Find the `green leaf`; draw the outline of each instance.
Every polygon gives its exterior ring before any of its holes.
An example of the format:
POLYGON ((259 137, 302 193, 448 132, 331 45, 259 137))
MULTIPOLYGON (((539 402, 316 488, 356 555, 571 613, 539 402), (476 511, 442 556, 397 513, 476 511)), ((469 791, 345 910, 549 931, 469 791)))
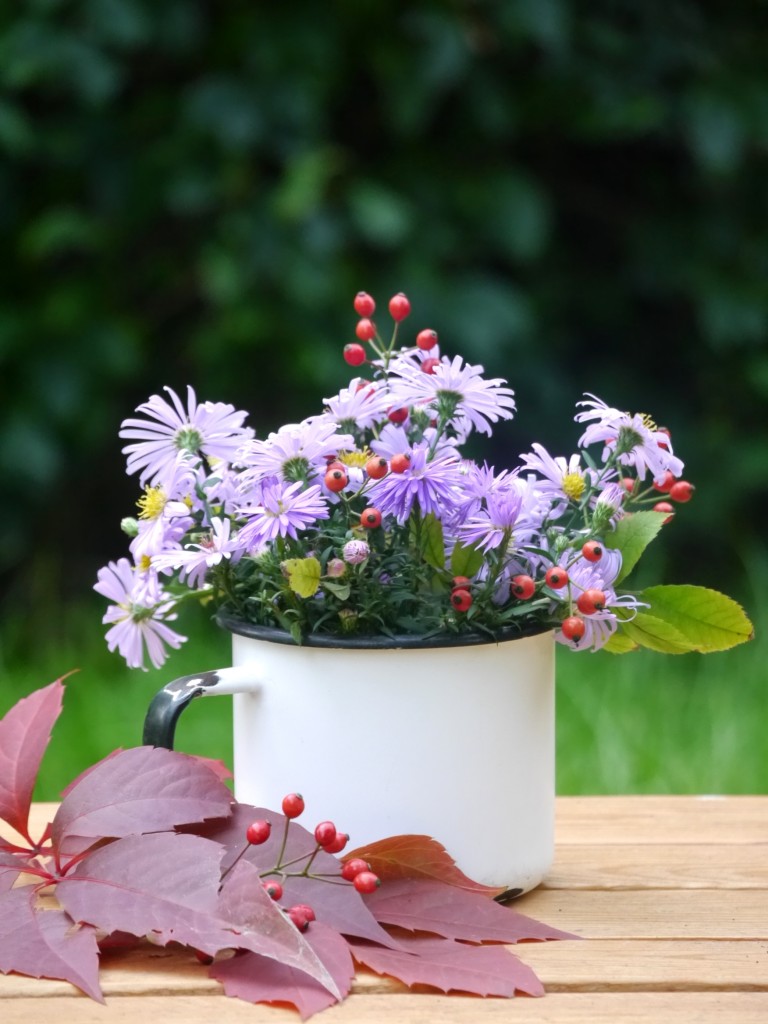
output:
POLYGON ((618 630, 612 635, 602 649, 613 654, 622 654, 629 653, 637 649, 638 644, 627 635, 623 627, 621 625, 618 630))
POLYGON ((640 600, 649 602, 653 616, 673 626, 693 648, 702 652, 709 652, 725 650, 753 638, 754 634, 753 626, 743 609, 736 601, 721 593, 704 587, 689 585, 661 585, 648 588, 639 595, 640 600))
POLYGON ((666 513, 647 511, 641 511, 627 515, 618 522, 615 530, 604 539, 605 546, 610 549, 620 551, 622 555, 622 568, 616 582, 620 582, 627 577, 637 563, 644 550, 660 531, 666 517, 666 513))
POLYGON ((319 589, 321 573, 321 565, 318 559, 314 557, 300 559, 289 559, 282 563, 288 575, 288 582, 291 590, 304 598, 312 597, 319 589))
POLYGON ((332 594, 340 600, 345 601, 350 597, 351 587, 349 583, 340 583, 329 581, 323 581, 322 585, 323 589, 332 594))
POLYGON ((682 654, 697 650, 696 646, 690 643, 684 635, 672 625, 660 618, 643 612, 638 612, 633 619, 622 624, 623 633, 633 642, 639 645, 661 653, 672 654, 682 654))
POLYGON ((451 558, 451 567, 452 575, 471 577, 477 573, 483 564, 483 554, 478 548, 457 543, 453 550, 451 558))
POLYGON ((428 513, 424 518, 421 525, 421 549, 424 560, 434 568, 441 569, 445 567, 445 551, 442 522, 432 513, 428 513))

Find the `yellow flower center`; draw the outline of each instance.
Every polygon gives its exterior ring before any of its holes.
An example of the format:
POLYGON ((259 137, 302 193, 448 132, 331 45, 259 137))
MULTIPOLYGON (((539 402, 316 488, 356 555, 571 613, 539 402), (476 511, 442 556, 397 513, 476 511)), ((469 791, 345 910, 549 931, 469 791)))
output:
POLYGON ((146 486, 144 495, 137 500, 137 505, 140 510, 139 514, 139 518, 146 519, 153 519, 157 518, 161 515, 168 499, 161 487, 152 487, 146 486))
POLYGON ((151 557, 145 554, 141 557, 139 562, 137 568, 139 572, 147 572, 151 567, 151 557))
POLYGON ((372 456, 372 452, 367 448, 360 451, 341 451, 338 455, 338 461, 347 466, 361 468, 363 468, 372 456))
POLYGON ((655 422, 649 414, 645 413, 637 413, 638 416, 643 424, 649 431, 653 432, 657 432, 659 428, 655 422))
POLYGON ((563 476, 562 483, 562 489, 568 499, 574 501, 578 501, 581 497, 585 488, 585 482, 583 474, 576 472, 569 472, 563 476))

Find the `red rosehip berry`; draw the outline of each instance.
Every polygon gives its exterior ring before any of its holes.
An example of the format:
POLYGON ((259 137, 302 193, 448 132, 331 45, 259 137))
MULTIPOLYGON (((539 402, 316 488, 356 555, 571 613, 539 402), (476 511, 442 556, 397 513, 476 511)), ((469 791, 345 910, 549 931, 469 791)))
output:
POLYGON ((291 907, 286 912, 288 917, 300 932, 305 932, 309 926, 309 921, 302 910, 297 907, 291 907))
POLYGON ((370 317, 375 310, 375 302, 369 294, 363 291, 359 291, 355 297, 353 305, 356 313, 361 317, 370 317))
POLYGON ((353 882, 356 890, 361 893, 371 893, 381 886, 381 882, 379 877, 369 870, 365 870, 356 875, 353 882))
POLYGON ((360 858, 354 858, 344 863, 342 867, 341 874, 344 879, 351 882, 361 871, 370 871, 370 866, 367 862, 360 858))
POLYGON ((318 824, 314 831, 314 836, 316 841, 320 846, 324 847, 335 840, 337 832, 336 827, 332 821, 325 821, 318 824))
POLYGON ((367 476, 372 479, 379 479, 385 476, 389 467, 387 460, 383 457, 375 456, 367 461, 365 468, 367 476))
POLYGON ((663 522, 664 525, 670 522, 674 518, 675 510, 673 506, 668 502, 659 502, 653 506, 653 511, 661 513, 666 513, 667 515, 663 522))
POLYGON ((620 479, 620 484, 627 493, 631 495, 637 490, 637 479, 630 477, 624 477, 620 479))
POLYGON ((603 546, 598 542, 593 540, 589 540, 582 547, 582 554, 585 559, 594 563, 599 561, 603 556, 603 546))
POLYGON ((389 313, 396 322, 400 322, 409 315, 411 308, 410 302, 404 293, 400 292, 391 298, 389 302, 389 313))
POLYGON ((394 424, 401 424, 408 418, 408 407, 401 407, 400 408, 392 409, 388 412, 388 419, 394 424))
POLYGON ((460 612, 466 612, 471 607, 473 600, 472 596, 467 589, 459 588, 452 591, 450 600, 453 608, 460 612))
POLYGON ((346 362, 352 366, 359 366, 366 362, 367 358, 365 350, 359 343, 348 343, 343 350, 343 356, 346 362))
POLYGON ((433 374, 437 366, 440 365, 440 360, 434 357, 430 357, 423 360, 420 366, 422 372, 429 374, 433 374))
POLYGON ((271 832, 271 823, 266 820, 257 820, 250 824, 246 831, 246 838, 249 844, 254 845, 260 845, 264 843, 269 839, 271 832))
POLYGON ((680 480, 673 484, 669 491, 669 495, 672 500, 679 503, 685 503, 691 500, 695 489, 694 485, 685 480, 680 480))
POLYGON ((582 592, 577 599, 576 603, 579 611, 586 615, 590 615, 605 608, 606 596, 602 590, 591 588, 582 592))
POLYGON ((281 899, 283 895, 283 886, 277 881, 269 880, 262 883, 264 889, 272 900, 277 901, 281 899))
POLYGON ((326 853, 335 854, 341 852, 346 846, 349 840, 349 835, 345 833, 337 832, 336 833, 334 840, 323 847, 326 853))
POLYGON ((374 323, 368 318, 363 318, 357 322, 355 330, 357 337, 362 341, 370 341, 376 336, 376 328, 374 323))
POLYGON ((510 590, 512 595, 520 600, 526 600, 532 597, 535 592, 536 587, 535 582, 529 575, 521 574, 512 578, 510 585, 510 590))
POLYGON ((653 484, 653 488, 657 491, 664 493, 668 493, 675 482, 677 477, 668 469, 660 480, 654 480, 653 484))
POLYGON ((305 808, 305 803, 303 797, 298 793, 290 793, 283 798, 282 803, 282 809, 283 813, 287 818, 292 819, 301 815, 305 808))
POLYGON ((566 638, 577 642, 584 636, 586 629, 586 625, 583 619, 577 616, 571 616, 562 621, 561 628, 563 634, 566 638))
POLYGON ((463 588, 464 589, 468 589, 471 584, 471 579, 465 576, 460 575, 453 577, 452 584, 453 589, 463 588))
POLYGON ((555 590, 562 589, 568 582, 569 578, 566 570, 558 566, 552 566, 546 571, 545 578, 546 585, 555 590))
POLYGON ((361 525, 367 529, 376 529, 381 525, 382 519, 381 511, 373 507, 366 508, 361 514, 360 519, 361 525))
POLYGON ((391 458, 390 463, 390 470, 394 473, 404 473, 410 466, 411 458, 409 454, 405 453, 398 453, 391 458))
MULTIPOLYGON (((659 447, 665 450, 669 450, 669 442, 665 439, 660 439, 656 441, 658 446, 659 447)), ((671 439, 671 433, 669 429, 665 427, 659 427, 658 432, 662 434, 671 439)))
POLYGON ((296 904, 291 909, 302 913, 307 921, 311 923, 316 920, 316 915, 314 909, 310 906, 306 904, 296 904))
POLYGON ((437 332, 431 329, 424 329, 418 333, 416 340, 416 344, 419 349, 426 351, 430 350, 437 344, 438 340, 437 332))
POLYGON ((324 478, 325 485, 331 492, 339 492, 345 488, 349 481, 345 469, 334 468, 327 471, 324 478))

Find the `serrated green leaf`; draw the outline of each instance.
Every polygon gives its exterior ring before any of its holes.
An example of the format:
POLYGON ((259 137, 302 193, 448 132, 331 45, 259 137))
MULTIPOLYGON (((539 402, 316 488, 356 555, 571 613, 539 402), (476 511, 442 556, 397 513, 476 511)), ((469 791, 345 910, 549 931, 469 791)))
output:
POLYGON ((307 598, 313 596, 319 588, 321 575, 321 565, 318 559, 314 557, 300 559, 289 559, 282 563, 287 574, 290 589, 303 598, 307 598))
POLYGON ((638 562, 644 550, 660 531, 667 516, 664 512, 642 511, 626 515, 618 523, 615 530, 604 538, 606 548, 620 551, 622 556, 622 567, 616 582, 620 582, 626 578, 638 562))
POLYGON ((351 587, 349 583, 339 583, 331 581, 323 581, 322 588, 332 594, 340 600, 345 601, 350 597, 351 587))
POLYGON ((711 652, 725 650, 753 638, 754 632, 753 625, 740 605, 730 597, 708 588, 691 585, 661 585, 648 588, 638 596, 650 605, 652 615, 673 626, 696 649, 702 652, 711 652))
POLYGON ((425 561, 434 568, 441 569, 445 567, 445 549, 442 522, 432 513, 428 513, 424 518, 421 525, 421 545, 422 555, 425 561))
POLYGON ((622 630, 630 640, 639 645, 661 653, 674 654, 681 654, 688 653, 697 649, 695 645, 690 643, 685 636, 672 625, 662 619, 644 612, 638 612, 632 620, 623 623, 622 630))
POLYGON ((470 578, 478 572, 483 563, 483 554, 478 548, 457 543, 454 548, 451 557, 451 567, 452 575, 457 576, 465 576, 470 578))
POLYGON ((637 650, 638 644, 627 635, 622 626, 618 629, 601 649, 613 654, 624 654, 637 650))

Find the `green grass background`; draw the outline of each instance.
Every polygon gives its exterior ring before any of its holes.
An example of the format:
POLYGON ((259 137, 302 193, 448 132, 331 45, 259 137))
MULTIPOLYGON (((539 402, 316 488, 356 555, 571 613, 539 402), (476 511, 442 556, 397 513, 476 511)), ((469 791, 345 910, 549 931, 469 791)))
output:
MULTIPOLYGON (((557 777, 559 793, 768 793, 768 708, 766 681, 768 638, 760 627, 766 620, 766 600, 758 581, 767 578, 768 557, 753 565, 751 594, 746 603, 758 634, 753 641, 731 651, 708 655, 666 656, 644 651, 622 656, 557 651, 557 777)), ((102 604, 95 599, 61 609, 35 644, 17 641, 28 631, 22 619, 5 619, 0 636, 0 714, 21 697, 74 669, 79 670, 68 679, 64 708, 41 770, 37 799, 55 799, 74 775, 114 749, 140 744, 144 714, 153 694, 176 676, 228 664, 229 637, 212 626, 205 611, 190 608, 181 628, 191 639, 162 669, 145 672, 127 670, 118 656, 107 653, 100 627, 102 604)), ((176 739, 178 749, 219 758, 231 765, 231 699, 223 697, 193 702, 180 721, 176 739)))

